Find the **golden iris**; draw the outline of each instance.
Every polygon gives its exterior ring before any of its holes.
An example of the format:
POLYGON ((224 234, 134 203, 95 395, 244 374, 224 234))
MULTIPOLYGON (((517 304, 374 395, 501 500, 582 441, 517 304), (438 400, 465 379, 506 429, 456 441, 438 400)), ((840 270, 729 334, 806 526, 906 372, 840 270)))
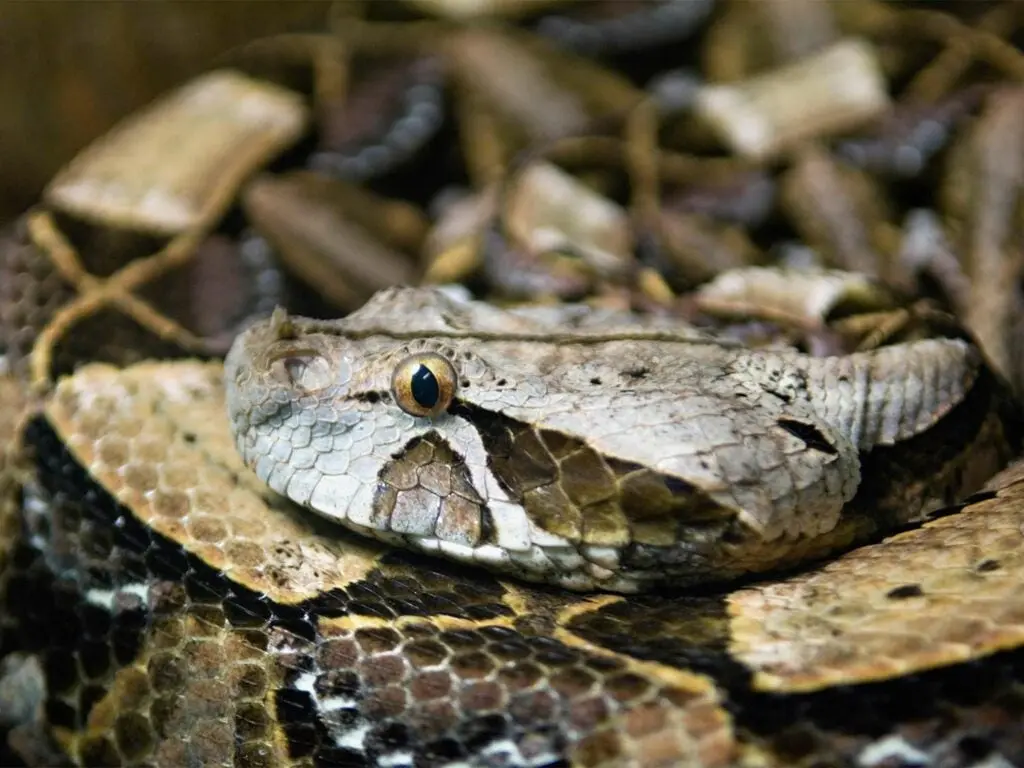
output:
POLYGON ((401 361, 396 367, 391 380, 392 393, 396 403, 403 411, 417 417, 432 417, 444 412, 453 400, 457 386, 457 377, 456 372, 450 361, 441 355, 434 353, 422 353, 409 356, 401 361))

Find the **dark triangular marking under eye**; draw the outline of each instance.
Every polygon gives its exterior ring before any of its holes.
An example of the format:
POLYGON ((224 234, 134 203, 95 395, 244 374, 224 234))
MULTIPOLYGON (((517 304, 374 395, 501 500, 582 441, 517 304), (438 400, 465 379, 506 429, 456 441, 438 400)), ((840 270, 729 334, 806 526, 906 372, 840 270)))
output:
POLYGON ((379 471, 373 505, 374 518, 381 524, 387 523, 395 532, 419 535, 436 535, 443 539, 474 546, 493 542, 494 531, 487 505, 473 482, 472 476, 461 454, 435 430, 407 441, 379 471), (400 506, 404 494, 425 491, 442 500, 431 530, 419 532, 413 529, 402 529, 400 506), (449 534, 457 535, 455 540, 445 533, 446 527, 449 534))

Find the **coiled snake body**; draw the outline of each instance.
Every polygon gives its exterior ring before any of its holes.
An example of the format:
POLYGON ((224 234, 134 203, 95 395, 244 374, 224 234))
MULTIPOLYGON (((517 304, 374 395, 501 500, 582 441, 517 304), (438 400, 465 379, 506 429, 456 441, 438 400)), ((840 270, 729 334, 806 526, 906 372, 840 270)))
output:
POLYGON ((567 308, 509 312, 422 289, 385 290, 344 322, 306 321, 279 313, 240 337, 225 363, 144 363, 124 369, 93 364, 66 378, 24 431, 30 469, 3 487, 5 632, 3 680, 13 702, 0 701, 12 754, 98 765, 676 766, 927 763, 945 765, 1024 757, 1017 674, 1024 631, 1019 473, 1013 467, 981 487, 1016 451, 1018 434, 1001 385, 965 338, 925 339, 840 357, 814 359, 791 350, 755 350, 661 322, 567 308), (866 542, 827 564, 807 563, 866 542))

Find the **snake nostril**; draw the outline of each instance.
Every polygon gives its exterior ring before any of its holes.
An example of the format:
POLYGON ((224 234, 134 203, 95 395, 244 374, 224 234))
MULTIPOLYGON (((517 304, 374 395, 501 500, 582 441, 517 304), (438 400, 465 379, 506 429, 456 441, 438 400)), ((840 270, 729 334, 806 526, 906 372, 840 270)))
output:
POLYGON ((779 426, 803 442, 808 448, 817 450, 830 455, 836 455, 838 452, 836 448, 820 430, 814 425, 788 418, 780 418, 777 422, 779 426))
POLYGON ((313 353, 299 353, 283 356, 271 364, 271 372, 277 378, 284 383, 308 392, 321 390, 329 386, 332 381, 331 366, 325 358, 313 353))

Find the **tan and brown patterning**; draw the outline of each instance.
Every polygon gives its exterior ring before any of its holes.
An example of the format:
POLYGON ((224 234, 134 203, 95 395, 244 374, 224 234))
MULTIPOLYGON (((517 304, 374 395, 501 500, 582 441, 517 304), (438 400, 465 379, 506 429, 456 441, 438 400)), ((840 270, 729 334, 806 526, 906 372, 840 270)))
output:
POLYGON ((1004 463, 1010 452, 994 402, 997 386, 973 344, 961 338, 924 339, 840 357, 816 358, 788 349, 751 350, 691 328, 574 306, 508 311, 431 289, 389 288, 342 321, 314 321, 278 313, 239 336, 226 360, 227 403, 238 448, 246 462, 272 489, 336 522, 385 542, 563 587, 634 592, 662 582, 677 586, 725 579, 793 564, 911 521, 975 488, 1004 463), (946 429, 979 450, 922 453, 914 442, 923 435, 940 446, 946 429))
MULTIPOLYGON (((1019 702, 1022 572, 1019 468, 992 480, 988 489, 933 522, 782 580, 629 595, 587 595, 499 577, 358 536, 276 492, 245 467, 227 413, 239 407, 239 384, 254 392, 235 352, 230 363, 152 362, 124 368, 92 364, 61 380, 23 432, 31 468, 12 495, 5 555, 0 714, 9 749, 30 764, 303 766, 671 768, 677 766, 871 765, 892 755, 958 756, 987 743, 1006 756, 1024 755, 1019 702)), ((773 436, 749 445, 794 445, 789 461, 813 480, 798 499, 833 509, 850 537, 905 519, 971 487, 1006 455, 1015 427, 1002 416, 999 386, 965 341, 941 338, 847 357, 812 359, 790 351, 755 351, 659 320, 564 308, 508 312, 426 291, 389 291, 340 325, 277 317, 245 336, 254 366, 266 365, 264 406, 252 413, 295 436, 270 453, 302 460, 374 465, 374 439, 391 435, 392 454, 375 469, 374 497, 390 514, 382 537, 402 544, 425 517, 444 540, 495 542, 495 498, 533 520, 546 485, 570 501, 531 522, 551 541, 628 535, 621 562, 656 579, 719 578, 734 568, 769 567, 764 560, 727 561, 743 548, 723 539, 720 573, 652 559, 667 529, 686 542, 727 512, 740 517, 787 507, 744 507, 702 475, 676 475, 657 462, 682 452, 670 441, 622 455, 629 434, 661 435, 666 409, 691 407, 692 441, 723 473, 743 465, 725 430, 692 404, 716 396, 734 431, 773 436), (852 500, 830 498, 827 478, 839 466, 851 471, 852 500), (302 452, 304 428, 311 446, 349 440, 348 453, 302 452), (474 439, 483 459, 465 460, 474 439), (745 409, 743 393, 766 404, 745 409)), ((837 536, 787 538, 791 558, 808 557, 843 543, 837 536)), ((757 499, 753 483, 735 496, 757 499)))

